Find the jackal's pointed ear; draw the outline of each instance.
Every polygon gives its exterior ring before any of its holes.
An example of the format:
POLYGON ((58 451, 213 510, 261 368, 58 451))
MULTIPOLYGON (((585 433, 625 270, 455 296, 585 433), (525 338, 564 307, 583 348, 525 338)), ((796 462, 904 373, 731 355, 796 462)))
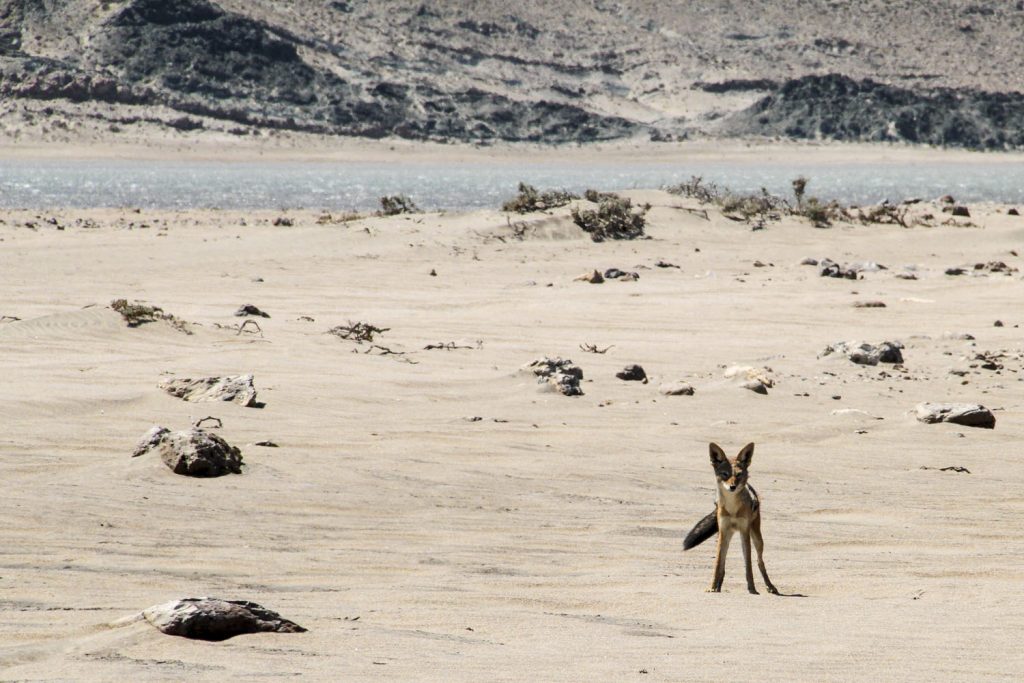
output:
POLYGON ((742 448, 736 459, 737 464, 745 469, 748 468, 751 462, 754 450, 754 443, 749 443, 742 448))
POLYGON ((710 459, 713 466, 723 463, 728 461, 727 457, 721 447, 719 447, 716 443, 710 442, 709 447, 710 459))

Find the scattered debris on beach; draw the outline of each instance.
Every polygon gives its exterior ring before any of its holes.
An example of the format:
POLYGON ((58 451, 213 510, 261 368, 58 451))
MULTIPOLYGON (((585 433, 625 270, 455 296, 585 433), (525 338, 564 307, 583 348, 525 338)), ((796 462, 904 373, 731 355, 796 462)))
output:
POLYGON ((349 321, 347 325, 340 325, 330 329, 327 333, 337 336, 342 339, 351 341, 362 342, 373 342, 376 337, 390 330, 392 328, 383 328, 363 321, 353 322, 349 321))
POLYGON ((823 358, 834 354, 847 357, 854 364, 875 366, 881 363, 900 364, 904 362, 901 350, 905 347, 900 341, 885 341, 876 345, 853 341, 840 341, 826 347, 818 357, 823 358))
POLYGON ((668 396, 691 396, 695 394, 695 388, 687 382, 681 381, 662 383, 659 387, 659 393, 668 396))
POLYGON ((126 299, 116 299, 111 302, 110 307, 124 318, 129 328, 135 328, 147 323, 162 321, 166 322, 175 329, 191 336, 192 332, 189 328, 189 323, 163 311, 163 309, 138 300, 130 302, 126 299))

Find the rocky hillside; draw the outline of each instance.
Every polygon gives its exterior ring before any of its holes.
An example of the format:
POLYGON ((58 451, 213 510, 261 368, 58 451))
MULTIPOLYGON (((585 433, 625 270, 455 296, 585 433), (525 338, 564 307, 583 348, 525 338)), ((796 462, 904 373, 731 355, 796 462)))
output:
POLYGON ((684 3, 590 0, 455 3, 433 0, 6 0, 0 6, 0 123, 9 137, 35 124, 66 131, 84 120, 115 129, 149 122, 182 130, 205 129, 243 135, 281 129, 354 136, 471 141, 579 142, 637 136, 666 139, 696 135, 759 135, 905 141, 990 148, 1021 146, 1020 97, 1024 82, 1024 1, 899 0, 697 1, 684 3))

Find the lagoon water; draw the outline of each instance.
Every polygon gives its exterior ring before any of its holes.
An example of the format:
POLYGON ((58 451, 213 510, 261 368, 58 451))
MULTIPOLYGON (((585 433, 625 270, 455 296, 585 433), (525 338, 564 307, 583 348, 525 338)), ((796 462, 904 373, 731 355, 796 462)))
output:
POLYGON ((917 197, 930 199, 949 193, 964 202, 1024 203, 1024 163, 989 161, 930 164, 891 163, 871 164, 678 162, 582 164, 578 163, 379 163, 275 162, 267 163, 111 161, 0 160, 0 208, 94 207, 276 209, 368 210, 378 208, 381 195, 406 194, 422 208, 455 210, 496 207, 515 194, 518 183, 523 180, 541 189, 556 188, 579 192, 591 188, 608 191, 636 188, 654 188, 681 182, 695 175, 737 191, 757 191, 763 186, 773 193, 789 196, 791 179, 801 175, 809 178, 808 195, 855 205, 917 197))

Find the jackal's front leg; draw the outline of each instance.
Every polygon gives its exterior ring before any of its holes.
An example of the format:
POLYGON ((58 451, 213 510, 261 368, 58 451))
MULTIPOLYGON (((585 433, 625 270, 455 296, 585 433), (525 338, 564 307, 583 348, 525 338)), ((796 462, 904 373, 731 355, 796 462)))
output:
POLYGON ((751 539, 749 531, 744 530, 740 532, 741 534, 741 543, 745 569, 745 575, 748 591, 752 594, 758 594, 754 584, 751 557, 751 539))
POLYGON ((720 592, 724 578, 725 562, 728 549, 732 534, 732 529, 727 526, 723 526, 720 518, 719 523, 719 531, 717 545, 715 566, 712 583, 706 592, 720 592))

